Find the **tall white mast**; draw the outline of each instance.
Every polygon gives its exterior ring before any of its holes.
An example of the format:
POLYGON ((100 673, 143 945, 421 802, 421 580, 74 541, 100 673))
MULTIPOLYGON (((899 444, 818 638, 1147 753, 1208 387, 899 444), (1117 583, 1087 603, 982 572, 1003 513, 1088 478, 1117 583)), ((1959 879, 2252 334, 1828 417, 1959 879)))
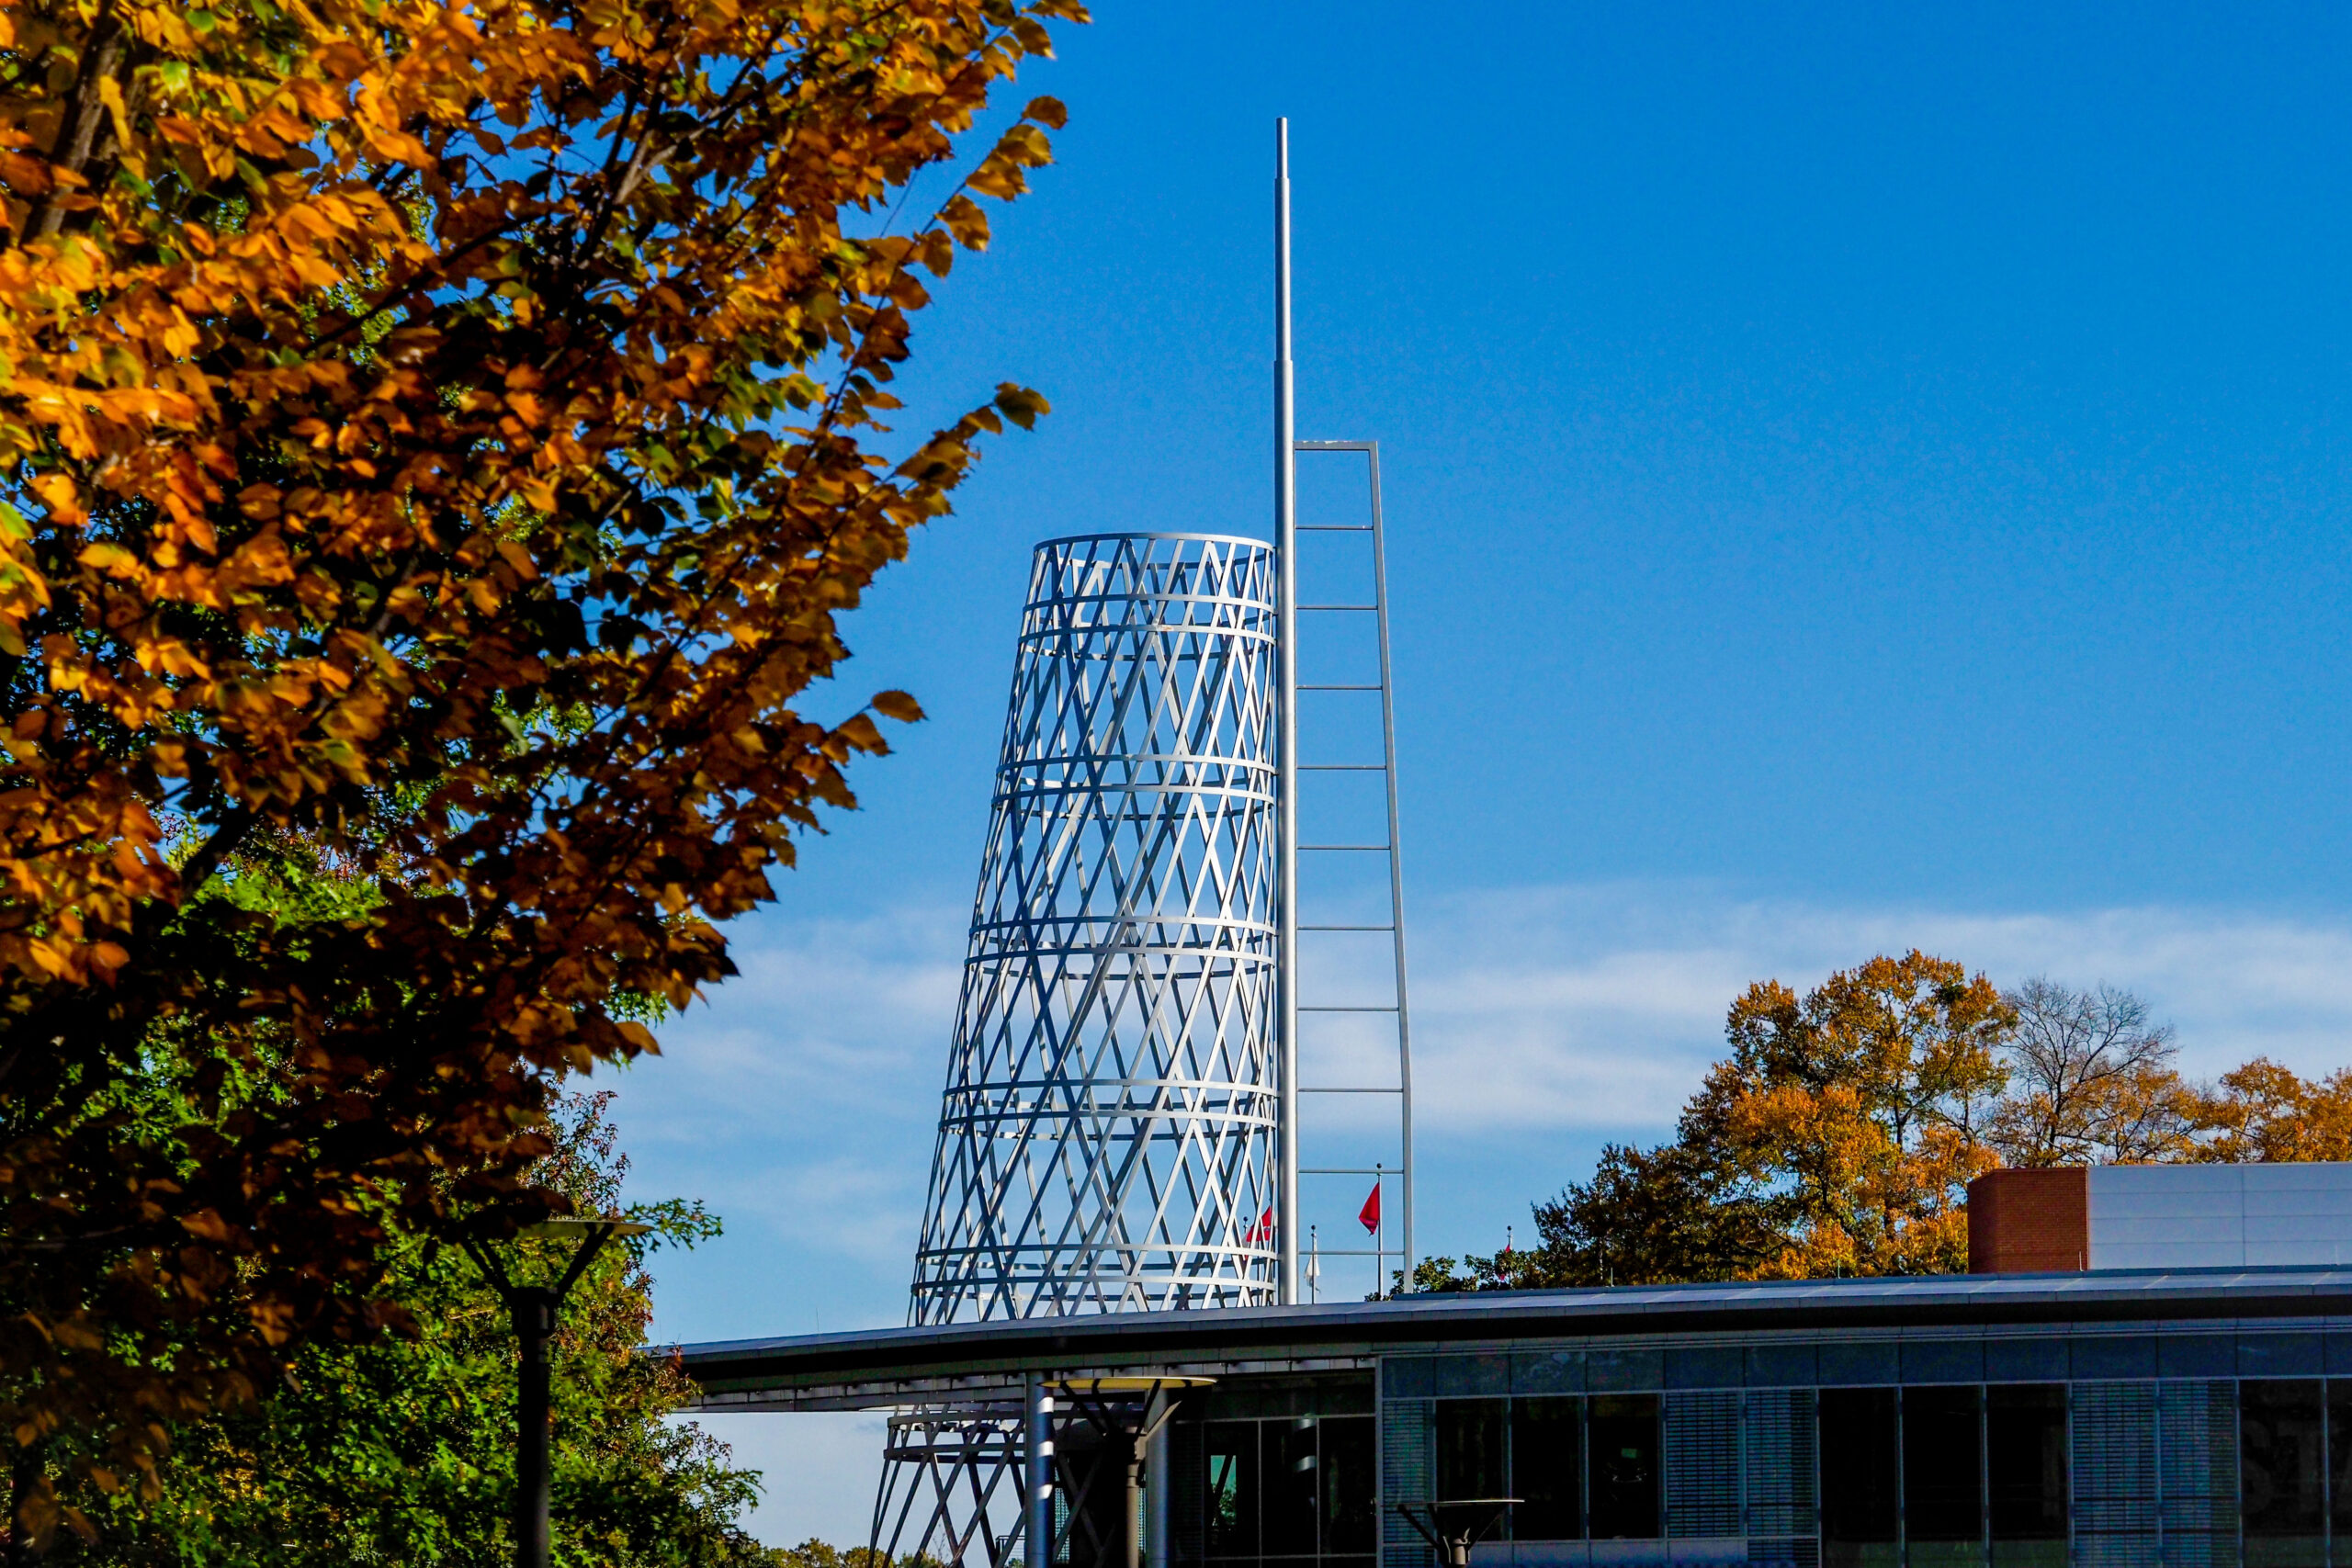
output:
POLYGON ((1287 118, 1278 118, 1275 194, 1275 541, 1279 560, 1278 610, 1280 632, 1278 675, 1280 688, 1279 792, 1280 890, 1278 895, 1280 1103, 1279 1301, 1286 1305, 1299 1301, 1299 1201, 1298 1038, 1297 814, 1295 456, 1293 390, 1287 118))

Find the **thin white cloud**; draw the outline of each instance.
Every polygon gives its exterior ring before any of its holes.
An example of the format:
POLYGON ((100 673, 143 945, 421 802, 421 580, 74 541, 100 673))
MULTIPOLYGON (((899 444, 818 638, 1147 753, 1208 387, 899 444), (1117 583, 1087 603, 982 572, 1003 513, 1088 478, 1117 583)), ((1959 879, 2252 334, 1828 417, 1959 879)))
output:
POLYGON ((1920 948, 1966 963, 2006 986, 2040 973, 2079 986, 2103 981, 2139 991, 2178 1027, 2188 1070, 2211 1076, 2262 1053, 2309 1074, 2352 1063, 2352 922, 2163 907, 2068 913, 1985 914, 1918 908, 1850 908, 1737 898, 1700 885, 1619 884, 1462 896, 1440 904, 1421 924, 1416 1010, 1420 1113, 1435 1132, 1498 1125, 1649 1132, 1666 1124, 1722 1046, 1721 1023, 1729 1002, 1751 981, 1775 976, 1801 988, 1878 953, 1920 948))
MULTIPOLYGON (((2352 921, 2178 908, 2012 914, 1758 900, 1693 884, 1624 883, 1466 894, 1435 903, 1417 920, 1414 999, 1419 1117, 1431 1137, 1499 1127, 1645 1135, 1666 1126, 1721 1047, 1724 1009, 1750 981, 1775 976, 1801 988, 1874 953, 1921 946, 2013 984, 2037 973, 2082 986, 2103 981, 2138 990, 2178 1027, 2187 1068, 2210 1077, 2261 1053, 2311 1073, 2352 1062, 2352 921)), ((665 1056, 623 1077, 628 1145, 674 1188, 683 1177, 734 1221, 780 1241, 838 1251, 896 1270, 915 1224, 961 966, 960 913, 907 908, 861 921, 768 921, 737 947, 742 976, 664 1031, 665 1056)), ((1308 1038, 1309 1079, 1380 1082, 1386 1043, 1362 1024, 1308 1038)), ((1377 1117, 1370 1100, 1331 1110, 1335 1126, 1377 1117)), ((1334 965, 1326 984, 1361 990, 1370 976, 1334 965)))

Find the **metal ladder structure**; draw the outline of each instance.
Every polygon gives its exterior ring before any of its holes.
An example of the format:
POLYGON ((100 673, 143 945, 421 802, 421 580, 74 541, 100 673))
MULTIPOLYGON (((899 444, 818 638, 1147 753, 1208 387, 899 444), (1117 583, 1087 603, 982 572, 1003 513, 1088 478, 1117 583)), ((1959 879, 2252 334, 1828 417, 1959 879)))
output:
MULTIPOLYGON (((1335 1179, 1371 1177, 1379 1190, 1393 1177, 1397 1186, 1398 1234, 1395 1247, 1313 1247, 1308 1273, 1318 1285, 1321 1257, 1374 1258, 1383 1294, 1389 1291, 1381 1258, 1396 1257, 1409 1290, 1414 1254, 1413 1094, 1401 852, 1379 446, 1376 441, 1295 441, 1295 453, 1361 456, 1365 461, 1369 504, 1364 522, 1294 522, 1295 534, 1357 536, 1369 547, 1370 603, 1313 598, 1312 585, 1303 582, 1295 613, 1301 617, 1370 615, 1376 647, 1376 669, 1351 672, 1370 678, 1296 682, 1295 697, 1351 703, 1377 697, 1381 751, 1376 761, 1361 756, 1310 759, 1303 747, 1295 770, 1303 775, 1379 773, 1383 793, 1376 840, 1295 843, 1297 855, 1378 856, 1386 862, 1387 917, 1385 921, 1316 919, 1314 910, 1299 910, 1299 932, 1386 936, 1392 985, 1385 1002, 1320 1000, 1315 987, 1315 967, 1301 957, 1299 1015, 1361 1015, 1393 1021, 1396 1071, 1394 1083, 1298 1083, 1301 1096, 1391 1095, 1397 1103, 1396 1164, 1299 1166, 1298 1174, 1328 1191, 1335 1179)), ((1304 622, 1295 637, 1303 646, 1310 636, 1304 622)))

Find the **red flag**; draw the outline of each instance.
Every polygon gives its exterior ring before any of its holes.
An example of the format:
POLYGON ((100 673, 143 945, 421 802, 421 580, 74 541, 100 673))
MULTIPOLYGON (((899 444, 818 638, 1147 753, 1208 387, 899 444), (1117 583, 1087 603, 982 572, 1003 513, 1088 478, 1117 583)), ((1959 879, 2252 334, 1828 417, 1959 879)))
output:
POLYGON ((1359 1214, 1359 1219, 1368 1233, 1377 1234, 1381 1224, 1381 1185, 1376 1181, 1359 1214))
POLYGON ((1241 1239, 1242 1245, 1271 1245, 1274 1235, 1273 1213, 1270 1205, 1254 1224, 1245 1224, 1241 1239))

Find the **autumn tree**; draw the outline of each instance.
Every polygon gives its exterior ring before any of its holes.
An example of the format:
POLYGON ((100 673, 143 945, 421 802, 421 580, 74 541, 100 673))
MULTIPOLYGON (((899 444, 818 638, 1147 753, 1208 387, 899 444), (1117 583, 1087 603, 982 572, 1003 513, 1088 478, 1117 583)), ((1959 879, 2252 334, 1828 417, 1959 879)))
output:
POLYGON ((0 0, 0 1433, 9 1434, 21 1550, 57 1522, 50 1468, 62 1452, 94 1483, 154 1489, 169 1427, 252 1401, 304 1340, 364 1340, 401 1320, 379 1288, 398 1237, 514 1224, 566 1201, 531 1180, 552 1079, 652 1049, 628 1000, 675 1007, 731 971, 719 923, 772 898, 797 835, 852 800, 844 767, 916 705, 888 692, 819 716, 804 699, 848 655, 836 618, 948 503, 983 437, 1045 407, 1012 385, 932 434, 901 439, 887 424, 926 286, 989 237, 978 198, 1017 197, 1063 115, 1046 98, 1012 116, 990 102, 1076 0, 307 1, 0 0), (315 909, 218 894, 290 855, 339 869, 356 893, 315 909))
POLYGON ((2178 1049, 2170 1025, 2156 1022, 2143 998, 2103 984, 2082 991, 2036 976, 2006 995, 2018 1023, 2003 1052, 2011 1077, 1986 1133, 2006 1166, 2028 1167, 2150 1162, 2187 1157, 2195 1148, 2199 1112, 2198 1096, 2175 1067, 2178 1049))
POLYGON ((1713 1154, 1775 1215, 1781 1246, 1756 1272, 1775 1275, 1933 1272, 1965 1256, 1965 1184, 1996 1162, 1981 1138, 1985 1110, 2006 1078, 1998 1054, 2015 1020, 1996 987, 1958 964, 1914 951, 1899 959, 1882 956, 1830 978, 1801 999, 1775 981, 1753 986, 1730 1010, 1726 1030, 1733 1055, 1713 1070, 1683 1115, 1678 1144, 1713 1154))
POLYGON ((2352 1161, 2352 1068, 2344 1068, 2318 1080, 2308 1080, 2267 1057, 2256 1057, 2197 1095, 2193 1105, 2198 1139, 2184 1157, 2221 1163, 2352 1161))
POLYGON ((1714 1066, 1682 1111, 1674 1141, 1649 1150, 1611 1145, 1590 1179, 1534 1207, 1542 1246, 1495 1283, 1619 1284, 1767 1277, 1933 1272, 1965 1266, 1965 1184, 1996 1162, 1984 1139, 1987 1115, 2007 1076, 2000 1059, 2015 1017, 1992 983, 1956 963, 1914 952, 1838 973, 1803 997, 1776 981, 1755 984, 1729 1009, 1725 1029, 1732 1054, 1714 1066))
MULTIPOLYGON (((773 1568, 893 1568, 888 1554, 866 1545, 842 1549, 812 1537, 797 1546, 774 1550, 773 1568)), ((911 1555, 902 1560, 899 1568, 923 1568, 923 1560, 911 1555)))
POLYGON ((2038 977, 2004 995, 1959 964, 1915 952, 1837 974, 1804 998, 1777 981, 1755 984, 1731 1007, 1725 1030, 1732 1049, 1685 1106, 1673 1141, 1652 1147, 1606 1145, 1590 1178, 1532 1205, 1541 1246, 1511 1256, 1423 1258, 1414 1268, 1415 1289, 1442 1292, 1965 1269, 1967 1182, 1997 1165, 2352 1160, 2352 1067, 2311 1080, 2264 1056, 2200 1087, 2178 1074, 2175 1034, 2137 995, 2104 985, 2084 991, 2038 977))

